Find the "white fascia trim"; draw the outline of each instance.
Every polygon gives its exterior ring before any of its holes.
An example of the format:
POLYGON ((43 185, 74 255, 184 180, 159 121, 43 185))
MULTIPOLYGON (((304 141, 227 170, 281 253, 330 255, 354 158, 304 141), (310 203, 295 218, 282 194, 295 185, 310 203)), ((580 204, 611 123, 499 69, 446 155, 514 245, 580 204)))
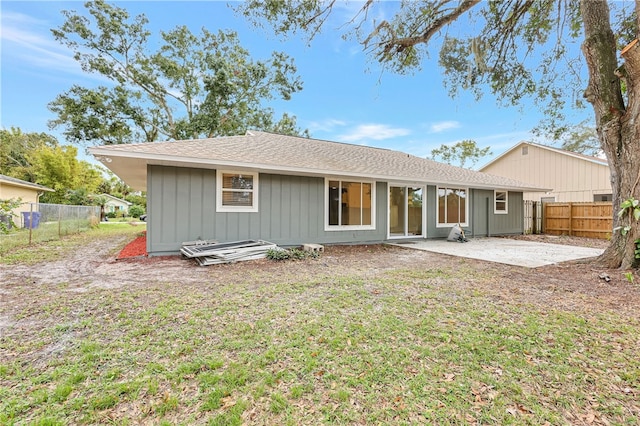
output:
POLYGON ((572 152, 548 146, 532 143, 528 143, 529 146, 537 147, 548 150, 554 152, 588 162, 608 167, 608 161, 604 159, 600 159, 596 157, 588 156, 582 156, 572 152))
POLYGON ((27 183, 24 184, 11 181, 2 179, 0 179, 0 182, 7 185, 8 186, 14 186, 27 189, 38 191, 56 192, 55 191, 55 190, 45 187, 37 185, 31 185, 27 183))
POLYGON ((482 171, 508 154, 520 147, 524 145, 535 147, 547 150, 561 155, 565 155, 571 157, 588 162, 600 165, 608 168, 608 161, 604 159, 600 159, 596 157, 588 158, 581 156, 571 152, 556 148, 535 143, 528 142, 522 141, 493 159, 488 162, 478 169, 478 171, 482 171))

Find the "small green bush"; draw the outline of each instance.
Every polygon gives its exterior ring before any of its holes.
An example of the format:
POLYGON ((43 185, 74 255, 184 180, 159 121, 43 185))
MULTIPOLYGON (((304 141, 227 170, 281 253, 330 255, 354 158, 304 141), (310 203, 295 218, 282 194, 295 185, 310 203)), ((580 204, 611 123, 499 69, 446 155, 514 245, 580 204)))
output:
POLYGON ((129 209, 129 215, 135 218, 138 218, 145 213, 145 208, 139 205, 132 205, 129 209))
POLYGON ((287 250, 279 249, 269 249, 268 248, 266 257, 271 260, 280 261, 285 260, 289 258, 289 254, 287 250))
POLYGON ((277 249, 269 249, 267 252, 267 258, 271 260, 279 261, 290 260, 303 260, 307 258, 311 258, 315 259, 319 257, 320 253, 315 251, 309 252, 297 248, 283 249, 279 248, 277 249))
POLYGON ((13 209, 18 208, 21 204, 21 198, 11 198, 13 199, 0 200, 0 233, 7 234, 11 228, 16 228, 16 225, 14 221, 14 217, 18 217, 13 213, 13 209))
POLYGON ((113 219, 117 217, 117 213, 115 212, 108 212, 104 215, 108 218, 113 219))

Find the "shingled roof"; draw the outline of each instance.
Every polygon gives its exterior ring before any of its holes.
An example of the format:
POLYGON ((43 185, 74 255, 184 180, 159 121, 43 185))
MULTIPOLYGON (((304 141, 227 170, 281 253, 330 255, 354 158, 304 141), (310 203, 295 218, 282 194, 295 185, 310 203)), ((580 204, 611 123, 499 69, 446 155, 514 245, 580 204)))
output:
POLYGON ((480 188, 531 191, 548 191, 549 189, 535 187, 515 180, 452 166, 393 150, 255 131, 249 131, 245 135, 203 139, 93 147, 88 150, 99 160, 132 187, 141 190, 146 190, 146 166, 150 164, 206 168, 237 168, 269 173, 297 175, 355 177, 387 181, 410 182, 480 188))
POLYGON ((604 166, 608 166, 608 162, 607 159, 583 154, 565 150, 546 145, 539 144, 525 141, 521 141, 481 167, 480 170, 485 170, 491 165, 500 161, 504 157, 505 157, 510 153, 526 145, 554 152, 563 155, 580 159, 589 162, 604 166))
POLYGON ((26 181, 16 178, 0 174, 0 182, 3 182, 15 186, 33 189, 35 190, 53 192, 54 190, 50 188, 34 183, 26 181))

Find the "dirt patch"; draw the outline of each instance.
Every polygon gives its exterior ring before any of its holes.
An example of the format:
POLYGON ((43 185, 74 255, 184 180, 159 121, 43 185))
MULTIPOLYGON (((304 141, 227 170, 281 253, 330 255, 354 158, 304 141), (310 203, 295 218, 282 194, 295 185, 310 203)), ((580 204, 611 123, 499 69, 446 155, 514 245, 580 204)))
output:
POLYGON ((609 244, 609 240, 582 237, 564 236, 557 236, 538 234, 531 234, 529 235, 516 235, 500 238, 507 238, 520 240, 554 244, 558 244, 593 248, 606 249, 609 244))
MULTIPOLYGON (((635 284, 630 282, 623 271, 597 269, 590 264, 577 261, 530 269, 383 245, 326 246, 323 255, 316 260, 278 262, 265 259, 241 263, 200 267, 194 261, 172 256, 116 260, 114 248, 124 245, 127 237, 120 236, 92 242, 74 252, 66 259, 32 265, 0 265, 0 272, 3 278, 0 284, 0 296, 4 308, 0 314, 0 328, 11 324, 16 313, 27 308, 30 302, 24 298, 26 292, 40 298, 65 292, 85 292, 91 289, 109 289, 132 288, 157 283, 186 286, 206 282, 234 283, 252 280, 258 283, 267 283, 271 280, 289 279, 293 282, 325 276, 345 275, 366 278, 394 269, 400 270, 450 268, 469 268, 482 271, 489 279, 458 284, 469 289, 481 290, 502 299, 514 300, 523 303, 573 310, 615 309, 627 311, 634 316, 639 315, 640 295, 640 275, 635 271, 635 284), (601 276, 610 277, 607 282, 601 276)), ((517 238, 538 241, 606 248, 606 241, 567 237, 521 236, 517 238)))

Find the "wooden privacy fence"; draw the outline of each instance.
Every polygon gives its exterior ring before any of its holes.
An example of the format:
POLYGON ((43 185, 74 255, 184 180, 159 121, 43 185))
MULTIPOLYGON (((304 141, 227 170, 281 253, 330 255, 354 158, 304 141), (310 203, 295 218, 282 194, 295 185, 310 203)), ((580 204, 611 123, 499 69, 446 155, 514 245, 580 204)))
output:
POLYGON ((555 202, 551 203, 543 203, 543 233, 551 235, 565 235, 604 239, 609 239, 613 231, 613 214, 611 202, 555 202))

